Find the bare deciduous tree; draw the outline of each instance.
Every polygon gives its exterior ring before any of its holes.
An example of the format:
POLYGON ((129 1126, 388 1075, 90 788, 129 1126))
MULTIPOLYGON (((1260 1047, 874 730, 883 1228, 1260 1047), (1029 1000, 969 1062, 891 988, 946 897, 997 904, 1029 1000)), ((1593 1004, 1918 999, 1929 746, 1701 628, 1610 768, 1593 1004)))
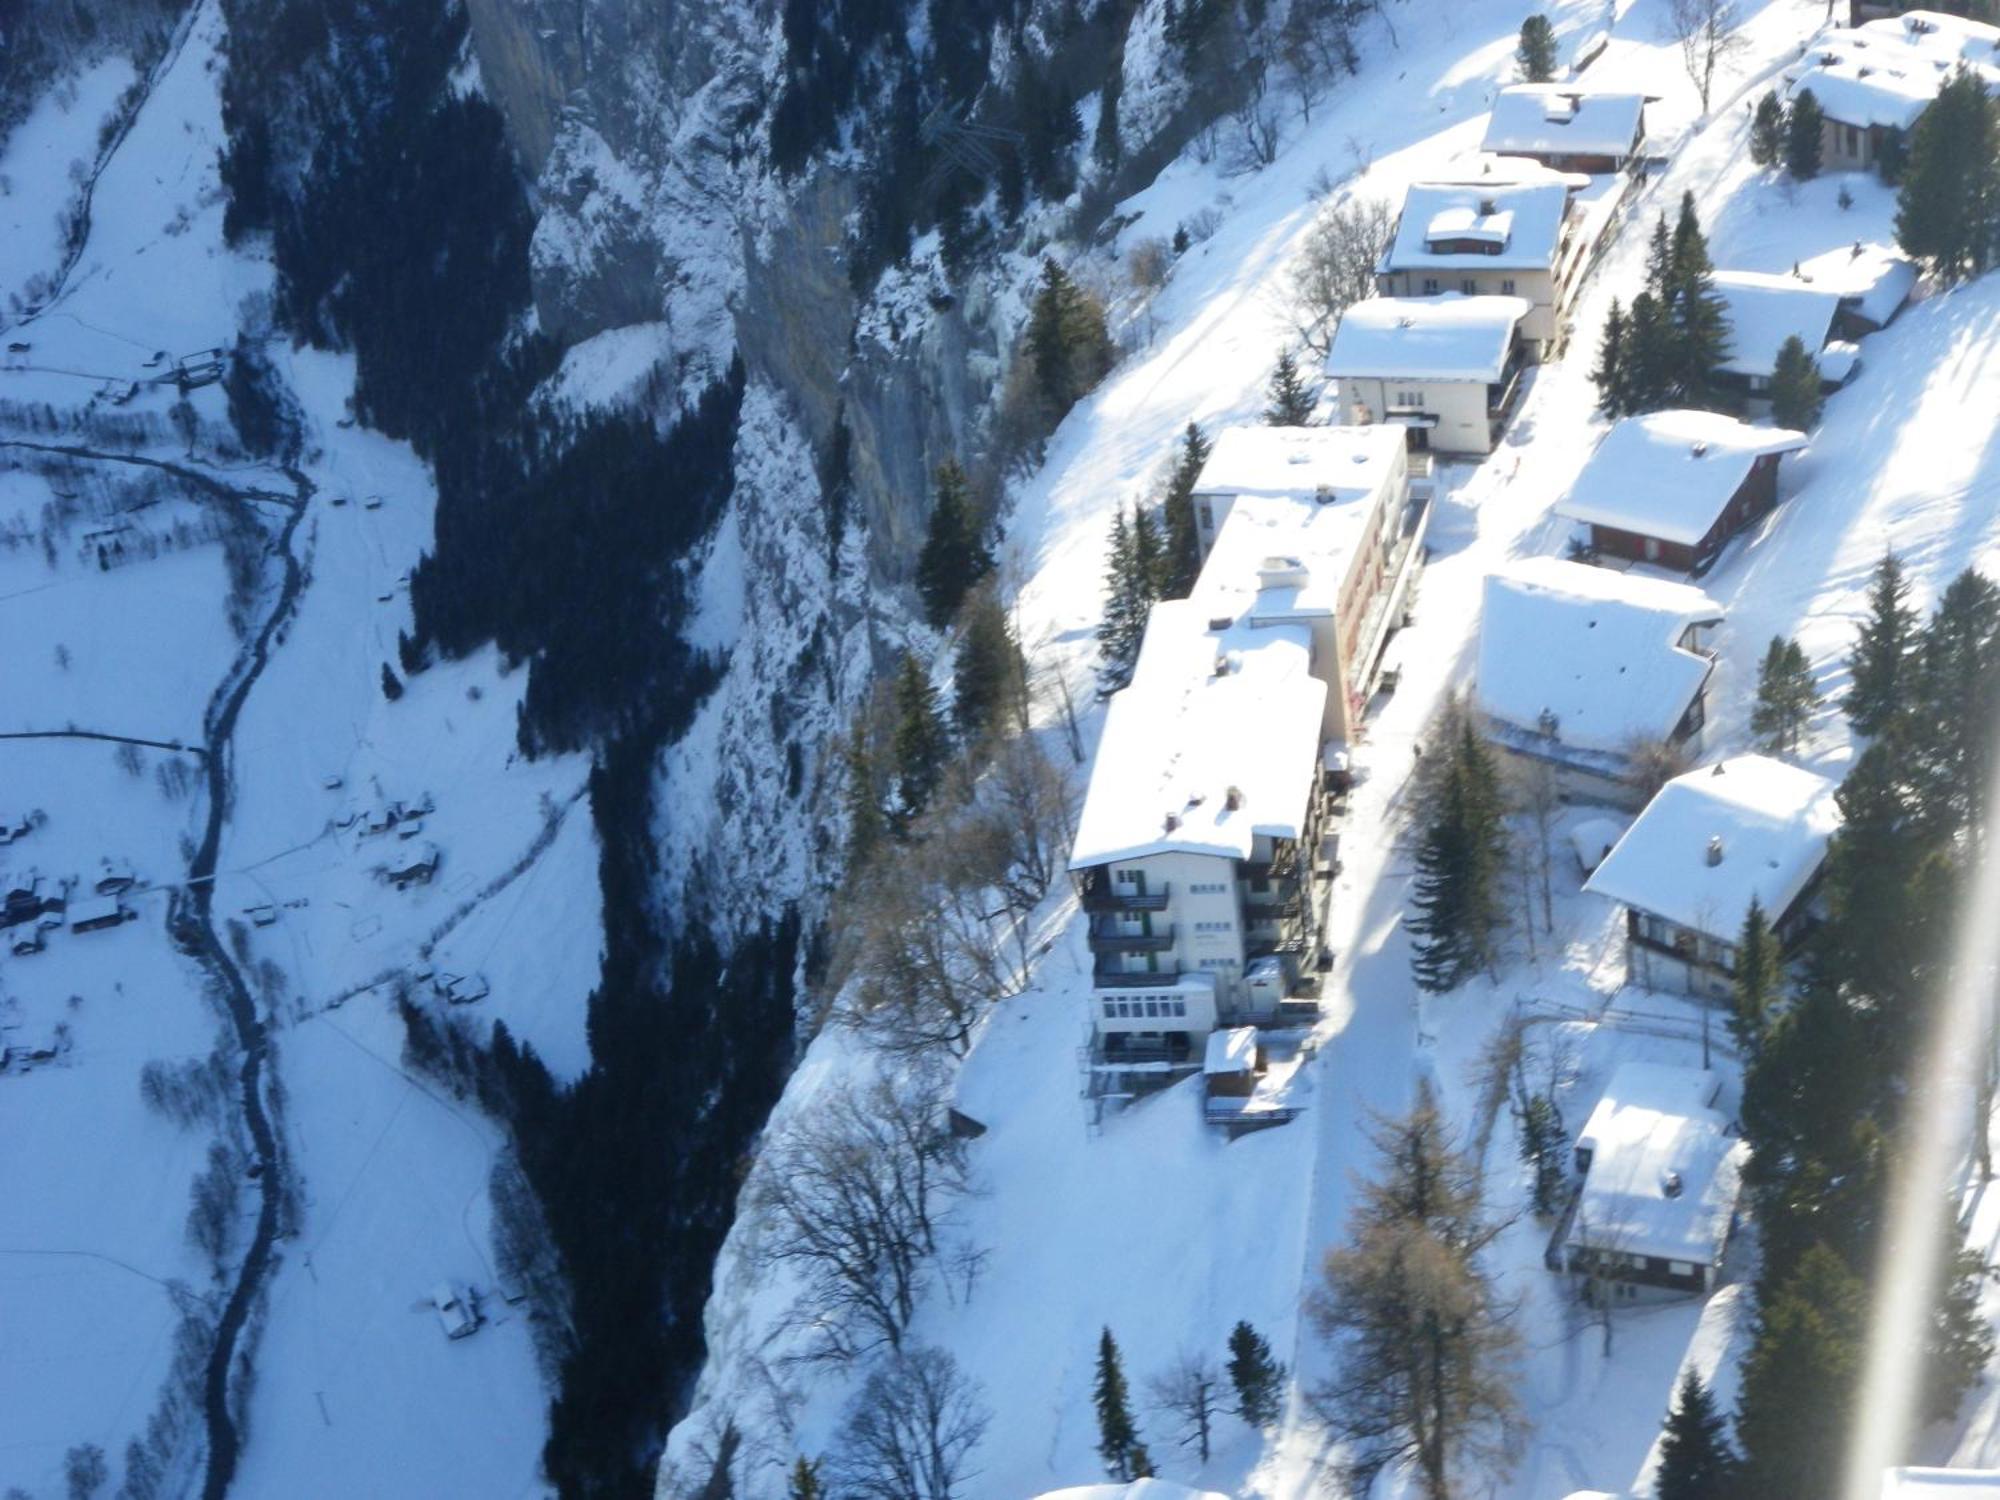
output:
POLYGON ((861 1500, 955 1500, 975 1474, 968 1461, 992 1419, 974 1383, 961 1371, 948 1351, 922 1345, 898 1351, 867 1379, 847 1413, 833 1467, 838 1493, 861 1500))
POLYGON ((1396 210, 1383 199, 1348 197, 1331 202, 1314 222, 1291 269, 1287 290, 1291 320, 1305 346, 1323 358, 1328 352, 1340 318, 1348 306, 1373 295, 1376 269, 1396 223, 1396 210))
POLYGON ((1534 905, 1538 900, 1543 931, 1554 933, 1553 879, 1562 803, 1561 789, 1555 768, 1548 761, 1530 757, 1512 761, 1509 779, 1511 799, 1519 817, 1522 835, 1517 855, 1532 900, 1524 900, 1523 924, 1531 929, 1535 918, 1534 905))
POLYGON ((1740 30, 1742 18, 1735 0, 1671 0, 1669 18, 1670 31, 1680 50, 1688 76, 1697 88, 1704 115, 1709 110, 1715 74, 1721 65, 1748 45, 1740 30))
POLYGON ((821 1335, 821 1356, 847 1360, 881 1346, 899 1347, 938 1246, 938 1230, 949 1201, 967 1185, 964 1150, 948 1129, 941 1085, 933 1072, 922 1070, 902 1082, 879 1076, 866 1084, 836 1084, 783 1128, 761 1161, 752 1206, 762 1233, 755 1252, 762 1264, 799 1271, 806 1283, 797 1316, 821 1335))
POLYGON ((1451 1500, 1458 1471, 1503 1476, 1515 1451, 1519 1408, 1514 1388, 1518 1343, 1510 1313, 1477 1261, 1501 1229, 1481 1214, 1476 1158, 1456 1148, 1427 1089, 1409 1116, 1377 1121, 1371 1132, 1382 1175, 1363 1189, 1348 1244, 1330 1252, 1309 1310, 1321 1333, 1341 1345, 1338 1369, 1311 1397, 1314 1408, 1348 1450, 1347 1478, 1361 1493, 1385 1467, 1413 1464, 1427 1500, 1451 1500))
POLYGON ((1640 738, 1629 741, 1623 749, 1628 766, 1626 780, 1641 801, 1648 801, 1671 780, 1690 769, 1691 761, 1684 747, 1667 740, 1640 738))
POLYGON ((1222 1380, 1215 1362, 1205 1354, 1182 1351, 1172 1367, 1148 1381, 1148 1392, 1152 1407, 1174 1420, 1176 1440, 1186 1447, 1194 1448, 1203 1464, 1210 1460, 1213 1423, 1223 1408, 1221 1400, 1222 1380))

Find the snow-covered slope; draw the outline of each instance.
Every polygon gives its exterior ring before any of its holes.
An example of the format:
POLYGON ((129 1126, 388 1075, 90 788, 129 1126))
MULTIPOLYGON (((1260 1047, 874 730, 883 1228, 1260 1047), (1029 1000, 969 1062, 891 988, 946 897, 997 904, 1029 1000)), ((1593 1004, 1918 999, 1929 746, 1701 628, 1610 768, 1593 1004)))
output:
MULTIPOLYGON (((958 1104, 990 1128, 971 1148, 977 1190, 955 1230, 984 1257, 970 1289, 933 1289, 911 1336, 951 1350, 994 1412, 968 1493, 1010 1497, 1098 1476, 1089 1394, 1097 1328, 1114 1329, 1136 1388, 1188 1348, 1215 1353, 1237 1317, 1261 1327, 1292 1366, 1295 1398, 1274 1443, 1225 1420, 1210 1464, 1199 1465, 1156 1414, 1144 1425, 1163 1474, 1232 1492, 1307 1497, 1328 1457, 1303 1394, 1331 1365, 1300 1311, 1324 1251, 1342 1238, 1371 1112, 1400 1108, 1423 1077, 1488 1152, 1490 1191, 1502 1212, 1522 1201, 1509 1123, 1480 1076, 1488 1041, 1514 1017, 1577 1121, 1617 1062, 1631 1058, 1700 1062, 1699 1014, 1673 997, 1624 992, 1619 913, 1564 879, 1554 934, 1495 982, 1420 1004, 1400 927, 1411 868, 1400 830, 1411 754, 1439 697, 1471 671, 1481 577, 1505 558, 1560 554, 1568 527, 1548 513, 1603 431, 1586 371, 1608 304, 1642 285, 1646 226, 1693 191, 1719 267, 1774 271, 1852 241, 1891 241, 1892 196, 1860 177, 1788 185, 1747 162, 1744 101, 1767 84, 1822 19, 1817 7, 1756 6, 1705 121, 1667 35, 1663 4, 1623 7, 1590 82, 1663 94, 1648 131, 1672 161, 1640 190, 1580 298, 1568 357, 1538 371, 1502 448, 1485 464, 1442 469, 1430 564, 1399 690, 1370 717, 1333 905, 1335 967, 1317 1054, 1301 1077, 1308 1113, 1286 1130, 1226 1144, 1202 1129, 1189 1084, 1092 1128, 1077 1067, 1090 960, 1070 905, 1053 897, 1040 919, 1054 940, 1027 994, 996 1012, 958 1082, 958 1104)), ((1508 77, 1522 7, 1484 4, 1426 16, 1392 15, 1400 37, 1369 36, 1366 66, 1264 172, 1226 180, 1188 156, 1124 205, 1135 240, 1213 207, 1217 231, 1180 261, 1149 312, 1143 345, 1056 432, 1044 468, 1017 492, 1009 527, 1028 642, 1087 676, 1112 510, 1149 492, 1181 426, 1258 420, 1269 363, 1288 335, 1281 302, 1285 264, 1313 210, 1305 191, 1320 174, 1394 200, 1408 180, 1477 145, 1490 92, 1508 77)), ((1870 568, 1889 545, 1911 562, 1927 600, 1961 567, 1992 562, 2000 515, 1994 411, 2000 409, 2000 292, 1991 279, 1921 304, 1865 343, 1862 375, 1830 402, 1810 451, 1784 472, 1781 509, 1728 552, 1702 585, 1728 609, 1704 752, 1744 748, 1758 656, 1772 633, 1799 634, 1833 703, 1870 568)), ((1607 1344, 1540 1266, 1546 1230, 1524 1217, 1495 1250, 1508 1291, 1524 1298, 1523 1402, 1536 1427, 1514 1475, 1494 1492, 1536 1500, 1581 1488, 1644 1489, 1659 1420, 1682 1362, 1700 1368, 1731 1401, 1745 1304, 1736 1284, 1707 1301, 1618 1318, 1607 1344)), ((726 1418, 764 1436, 738 1479, 752 1495, 774 1492, 791 1457, 829 1451, 854 1379, 788 1365, 790 1288, 757 1261, 757 1226, 741 1222, 725 1253, 710 1311, 711 1363, 662 1473, 661 1494, 685 1494, 726 1418)), ((856 1063, 847 1038, 821 1037, 778 1119, 856 1063)), ((1830 706, 1816 723, 1806 763, 1836 775, 1848 754, 1844 725, 1830 706)), ((1599 24, 1602 12, 1581 6, 1555 12, 1566 42, 1599 24)))

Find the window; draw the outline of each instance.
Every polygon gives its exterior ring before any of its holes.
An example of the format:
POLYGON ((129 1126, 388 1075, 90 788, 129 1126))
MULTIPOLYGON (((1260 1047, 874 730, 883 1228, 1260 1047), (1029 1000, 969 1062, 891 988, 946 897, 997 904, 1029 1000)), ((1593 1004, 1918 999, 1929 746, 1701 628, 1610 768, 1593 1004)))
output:
POLYGON ((1159 1014, 1159 1001, 1154 998, 1148 998, 1145 1002, 1145 1015, 1150 1018, 1156 1018, 1159 1014))
POLYGON ((1189 894, 1202 895, 1225 894, 1229 888, 1227 882, 1208 882, 1206 883, 1190 883, 1187 888, 1189 894))
POLYGON ((1186 1017, 1186 1001, 1177 999, 1172 1002, 1172 1014, 1176 1017, 1186 1017))
POLYGON ((1511 278, 1503 278, 1500 284, 1501 295, 1514 295, 1516 290, 1516 281, 1511 278))
POLYGON ((1441 290, 1440 281, 1436 278, 1424 278, 1422 285, 1422 295, 1437 295, 1441 290))
POLYGON ((1198 933, 1226 933, 1234 930, 1234 924, 1229 921, 1199 921, 1194 924, 1194 930, 1198 933))
POLYGON ((1201 526, 1205 529, 1213 529, 1214 523, 1212 504, 1204 498, 1199 505, 1199 518, 1201 526))
POLYGON ((1419 390, 1398 390, 1396 394, 1394 404, 1399 407, 1408 408, 1417 408, 1423 406, 1423 393, 1419 390))
POLYGON ((1107 999, 1103 1003, 1103 1014, 1108 1019, 1115 1019, 1117 1014, 1117 1006, 1115 1001, 1107 999))
POLYGON ((1118 1016, 1122 1018, 1130 1018, 1132 1014, 1131 1002, 1124 1000, 1116 1001, 1118 1016))
POLYGON ((1647 561, 1656 561, 1660 556, 1661 549, 1659 540, 1648 536, 1644 541, 1644 554, 1647 561))
POLYGON ((1693 1263, 1681 1261, 1670 1261, 1668 1267, 1670 1274, 1680 1277, 1693 1277, 1696 1273, 1696 1267, 1693 1263))
POLYGON ((1478 287, 1476 280, 1472 278, 1464 278, 1461 282, 1461 290, 1463 294, 1468 296, 1477 295, 1478 287))

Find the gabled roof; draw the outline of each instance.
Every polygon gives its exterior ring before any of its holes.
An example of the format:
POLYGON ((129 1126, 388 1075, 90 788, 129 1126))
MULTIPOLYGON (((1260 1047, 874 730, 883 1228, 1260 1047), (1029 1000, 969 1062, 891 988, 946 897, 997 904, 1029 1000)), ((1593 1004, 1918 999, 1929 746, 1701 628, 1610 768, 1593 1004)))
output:
POLYGON ((1785 429, 1752 426, 1727 415, 1687 410, 1671 410, 1622 419, 1611 427, 1554 511, 1563 517, 1692 546, 1705 538, 1761 455, 1794 452, 1806 446, 1806 435, 1785 429))
POLYGON ((1355 304, 1342 316, 1327 362, 1327 373, 1336 379, 1368 378, 1436 380, 1493 383, 1501 379, 1519 321, 1532 310, 1524 298, 1501 296, 1464 296, 1456 292, 1428 298, 1375 298, 1355 304))
POLYGON ((1641 133, 1645 96, 1635 93, 1595 93, 1570 84, 1523 84, 1503 88, 1496 98, 1481 149, 1492 153, 1531 156, 1566 154, 1623 156, 1631 154, 1641 133))
POLYGON ((1718 368, 1741 375, 1768 377, 1774 372, 1780 348, 1790 336, 1799 336, 1809 355, 1817 355, 1827 342, 1841 299, 1832 288, 1819 288, 1793 276, 1744 271, 1717 271, 1713 278, 1714 289, 1724 304, 1730 325, 1729 354, 1718 368))
POLYGON ((1231 427, 1219 433, 1194 487, 1195 494, 1286 497, 1311 500, 1323 493, 1336 501, 1370 497, 1389 482, 1403 459, 1404 436, 1400 430, 1369 426, 1274 427, 1260 424, 1231 427))
POLYGON ((1521 728, 1542 732, 1543 715, 1551 716, 1559 741, 1594 750, 1620 751, 1636 740, 1669 737, 1713 670, 1711 660, 1677 644, 1691 625, 1720 622, 1723 607, 1694 586, 1540 556, 1511 564, 1486 579, 1475 699, 1484 713, 1521 728))
POLYGON ((1744 755, 1706 766, 1671 780, 1652 800, 1584 885, 1586 890, 1725 942, 1736 941, 1753 897, 1772 922, 1790 911, 1824 861, 1829 840, 1841 821, 1832 780, 1762 755, 1744 755))
POLYGON ((1558 178, 1521 182, 1461 183, 1421 182, 1409 186, 1395 235, 1380 264, 1383 271, 1449 268, 1484 269, 1551 269, 1555 262, 1569 202, 1569 188, 1558 178), (1495 243, 1498 252, 1432 251, 1428 244, 1433 239, 1495 243))
POLYGON ((1955 1469, 1920 1467, 1903 1467, 1887 1470, 1884 1476, 1882 1500, 2000 1500, 2000 1469, 1955 1469))
POLYGON ((1799 263, 1796 273, 1811 286, 1836 293, 1843 303, 1877 326, 1889 323, 1912 294, 1918 278, 1917 268, 1911 261, 1883 245, 1857 241, 1849 248, 1837 248, 1799 263))
POLYGON ((1746 1144, 1728 1134, 1726 1120, 1711 1107, 1718 1082, 1714 1074, 1660 1064, 1626 1062, 1615 1069, 1577 1145, 1590 1149, 1591 1158, 1567 1240, 1569 1246, 1710 1265, 1716 1263, 1726 1242, 1739 1191, 1746 1144))

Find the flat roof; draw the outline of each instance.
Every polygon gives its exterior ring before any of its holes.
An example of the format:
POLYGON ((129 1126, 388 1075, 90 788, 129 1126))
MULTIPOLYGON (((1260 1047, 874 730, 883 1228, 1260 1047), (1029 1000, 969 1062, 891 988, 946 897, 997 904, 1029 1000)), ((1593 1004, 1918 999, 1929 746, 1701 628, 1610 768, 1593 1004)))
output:
POLYGON ((1257 1043, 1257 1033, 1254 1027, 1247 1026, 1210 1032, 1205 1049, 1204 1073, 1210 1075, 1231 1075, 1252 1072, 1255 1066, 1257 1043))
POLYGON ((1661 740, 1671 734, 1711 674, 1712 660, 1677 644, 1690 626, 1722 621, 1724 608, 1695 586, 1540 556, 1511 563, 1486 578, 1475 693, 1478 706, 1492 717, 1540 733, 1544 714, 1553 716, 1557 740, 1589 749, 1621 752, 1637 739, 1661 740))
POLYGON ((1372 426, 1273 427, 1266 425, 1240 425, 1219 433, 1194 487, 1195 494, 1313 498, 1323 491, 1338 500, 1360 498, 1380 492, 1403 462, 1404 439, 1401 431, 1372 426))
POLYGON ((1729 1134, 1725 1118, 1712 1108, 1717 1075, 1661 1064, 1626 1062, 1614 1071, 1578 1143, 1592 1154, 1566 1243, 1574 1247, 1710 1265, 1719 1261, 1736 1207, 1747 1144, 1729 1134))
POLYGON ((1445 268, 1550 269, 1555 263, 1569 201, 1569 186, 1558 177, 1538 180, 1460 183, 1424 182, 1409 186, 1395 235, 1380 265, 1384 271, 1445 268), (1432 251, 1427 245, 1431 238, 1484 240, 1498 245, 1497 253, 1432 251))
POLYGON ((1708 534, 1761 455, 1798 451, 1808 444, 1804 433, 1748 424, 1723 414, 1686 410, 1670 410, 1622 419, 1611 427, 1554 511, 1568 518, 1692 546, 1708 534))
POLYGON ((1532 309, 1526 298, 1506 296, 1466 296, 1457 292, 1424 298, 1375 298, 1355 304, 1342 316, 1326 363, 1327 373, 1334 378, 1397 378, 1494 383, 1502 377, 1518 324, 1532 309))
POLYGON ((1248 859, 1258 835, 1293 838, 1301 836, 1319 761, 1318 744, 1328 686, 1310 674, 1311 633, 1306 625, 1259 626, 1235 621, 1213 630, 1206 607, 1192 599, 1154 605, 1131 683, 1111 699, 1071 853, 1073 870, 1171 851, 1248 859))
POLYGON ((1559 154, 1624 156, 1632 152, 1641 131, 1646 96, 1636 93, 1598 93, 1566 83, 1524 83, 1503 88, 1495 100, 1481 149, 1498 154, 1538 155, 1559 154))
POLYGON ((1841 822, 1833 780, 1762 755, 1742 755, 1706 766, 1673 779, 1656 795, 1585 883, 1584 889, 1729 943, 1736 941, 1753 897, 1773 922, 1792 907, 1823 862, 1830 837, 1841 822))
POLYGON ((1779 351, 1789 337, 1799 336, 1808 355, 1817 355, 1826 344, 1842 298, 1831 288, 1819 288, 1797 277, 1746 271, 1717 271, 1713 278, 1714 288, 1724 304, 1730 324, 1729 353, 1719 368, 1737 374, 1768 377, 1775 371, 1779 351))

